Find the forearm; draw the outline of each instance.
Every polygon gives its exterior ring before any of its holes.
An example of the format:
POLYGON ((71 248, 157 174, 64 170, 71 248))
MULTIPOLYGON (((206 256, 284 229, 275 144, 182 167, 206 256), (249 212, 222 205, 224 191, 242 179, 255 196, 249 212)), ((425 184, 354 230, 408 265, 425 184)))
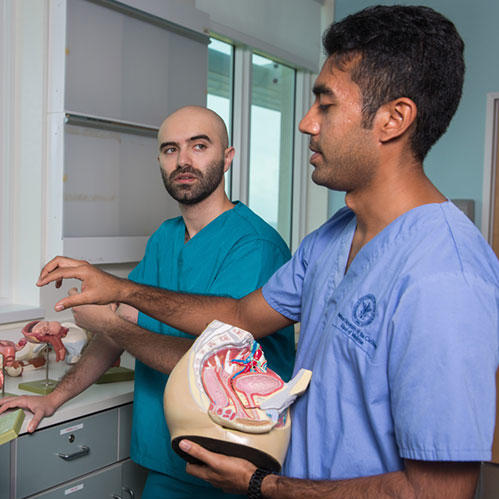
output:
POLYGON ((347 480, 329 481, 318 481, 295 479, 273 475, 266 476, 262 483, 262 494, 266 498, 292 499, 306 497, 310 499, 327 497, 332 498, 339 497, 372 498, 429 499, 435 497, 446 499, 473 499, 479 472, 479 463, 457 462, 430 462, 405 460, 406 470, 347 480))
POLYGON ((128 281, 122 285, 120 300, 125 303, 140 310, 144 313, 175 328, 196 336, 200 334, 212 320, 218 320, 241 328, 250 332, 257 338, 270 334, 293 323, 288 319, 271 308, 266 302, 260 290, 255 291, 239 300, 228 297, 209 296, 181 293, 143 285, 128 281))
POLYGON ((114 362, 121 354, 123 350, 108 338, 97 333, 91 340, 84 351, 82 356, 78 362, 68 371, 57 386, 55 390, 50 394, 50 398, 58 407, 68 400, 82 392, 96 381, 114 362))
POLYGON ((116 316, 103 326, 103 331, 115 343, 141 361, 154 369, 164 373, 169 374, 180 359, 188 350, 192 346, 194 339, 169 336, 155 333, 144 329, 128 321, 124 320, 120 316, 116 316))
POLYGON ((121 301, 160 321, 173 327, 194 335, 199 335, 212 320, 216 319, 233 324, 239 321, 237 300, 231 298, 197 295, 174 292, 128 281, 123 285, 121 301))
POLYGON ((390 498, 411 499, 417 497, 404 472, 395 472, 387 474, 348 480, 328 481, 319 481, 295 479, 274 475, 267 476, 262 483, 262 496, 269 499, 277 498, 282 499, 297 499, 305 497, 312 499, 355 497, 359 499, 366 498, 390 498))

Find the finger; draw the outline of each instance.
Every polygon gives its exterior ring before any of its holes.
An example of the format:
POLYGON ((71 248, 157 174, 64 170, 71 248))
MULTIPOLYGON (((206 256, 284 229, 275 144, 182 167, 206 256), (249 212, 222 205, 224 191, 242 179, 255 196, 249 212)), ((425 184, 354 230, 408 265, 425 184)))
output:
POLYGON ((73 266, 69 267, 60 267, 54 270, 38 280, 37 285, 40 287, 50 283, 50 282, 57 281, 62 283, 63 279, 75 278, 80 280, 84 280, 82 278, 83 266, 73 266))
POLYGON ((75 296, 73 295, 79 294, 79 290, 76 288, 75 287, 71 288, 68 292, 69 297, 70 296, 75 296))
POLYGON ((87 293, 79 293, 72 296, 67 297, 62 299, 55 304, 54 309, 59 312, 68 308, 76 307, 81 305, 94 304, 94 301, 91 294, 87 293))
POLYGON ((0 400, 0 414, 1 414, 10 408, 10 402, 15 398, 13 397, 5 397, 1 399, 0 400))
POLYGON ((9 409, 21 407, 24 408, 23 401, 22 397, 21 397, 9 396, 11 397, 6 397, 1 400, 0 413, 0 414, 8 410, 9 409))
POLYGON ((198 459, 207 465, 212 466, 214 461, 219 455, 215 453, 209 451, 205 449, 199 445, 189 440, 184 439, 180 441, 179 446, 183 451, 192 456, 198 459))
POLYGON ((40 277, 36 284, 41 287, 51 282, 56 281, 56 286, 58 283, 62 284, 63 279, 66 278, 73 277, 66 274, 71 273, 71 269, 56 269, 49 273, 48 273, 42 277, 40 277))
POLYGON ((51 260, 41 269, 40 274, 38 280, 38 282, 45 277, 49 273, 55 269, 58 265, 57 261, 60 257, 57 256, 51 260))
POLYGON ((197 464, 187 463, 186 466, 186 472, 191 475, 206 481, 209 481, 214 475, 210 468, 205 465, 201 465, 197 464))
POLYGON ((60 256, 56 256, 43 267, 40 274, 37 284, 49 274, 59 267, 61 268, 64 267, 74 266, 83 262, 79 260, 74 260, 66 257, 60 256))
POLYGON ((38 426, 40 422, 44 415, 44 413, 42 409, 36 409, 34 413, 33 417, 29 424, 27 428, 28 432, 32 433, 38 426))

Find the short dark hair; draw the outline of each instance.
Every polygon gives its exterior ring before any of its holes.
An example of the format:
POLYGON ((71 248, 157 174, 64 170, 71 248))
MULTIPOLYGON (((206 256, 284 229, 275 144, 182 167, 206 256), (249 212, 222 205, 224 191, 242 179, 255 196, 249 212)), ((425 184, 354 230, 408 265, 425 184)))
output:
POLYGON ((367 128, 371 126, 375 115, 380 106, 399 97, 407 97, 414 101, 418 110, 415 129, 411 137, 412 150, 417 159, 422 161, 431 147, 445 132, 458 106, 461 96, 465 69, 463 56, 464 44, 453 23, 427 6, 376 6, 367 8, 331 25, 323 37, 323 47, 336 66, 341 68, 350 61, 356 62, 351 71, 351 78, 360 88, 363 98, 363 125, 367 128))

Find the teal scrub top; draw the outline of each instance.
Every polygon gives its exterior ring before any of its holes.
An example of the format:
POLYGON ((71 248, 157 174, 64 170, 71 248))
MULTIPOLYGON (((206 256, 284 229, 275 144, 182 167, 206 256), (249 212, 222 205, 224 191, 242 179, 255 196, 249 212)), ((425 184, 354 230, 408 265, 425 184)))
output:
MULTIPOLYGON (((276 231, 242 203, 238 202, 232 209, 223 213, 185 243, 185 225, 183 219, 179 217, 165 221, 149 239, 144 257, 128 277, 133 281, 175 291, 240 298, 262 286, 274 272, 291 257, 289 249, 276 231)), ((136 360, 134 406, 131 451, 133 460, 145 467, 190 483, 209 485, 185 472, 185 461, 174 453, 170 444, 170 436, 165 422, 163 408, 163 392, 168 376, 149 367, 136 360)), ((293 327, 287 327, 260 341, 269 365, 287 381, 290 377, 293 369, 295 350, 293 327)), ((142 327, 158 333, 195 339, 190 335, 170 327, 140 312, 137 323, 142 327)))

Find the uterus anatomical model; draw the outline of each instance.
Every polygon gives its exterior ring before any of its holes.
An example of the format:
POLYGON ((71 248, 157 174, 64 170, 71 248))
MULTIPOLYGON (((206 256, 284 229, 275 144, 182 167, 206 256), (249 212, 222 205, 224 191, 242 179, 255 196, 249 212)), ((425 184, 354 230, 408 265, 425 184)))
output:
POLYGON ((198 338, 190 349, 179 362, 171 374, 165 389, 164 400, 165 416, 171 435, 173 449, 187 460, 192 460, 178 448, 178 443, 183 438, 188 438, 214 451, 246 458, 260 466, 276 471, 280 469, 289 443, 291 420, 288 408, 306 389, 312 375, 311 371, 303 369, 287 384, 268 366, 262 349, 249 332, 214 320, 198 338))
POLYGON ((88 342, 88 335, 82 328, 71 322, 60 323, 56 321, 32 321, 24 326, 22 331, 23 337, 16 343, 10 340, 0 340, 0 366, 5 368, 0 370, 0 389, 4 382, 4 372, 12 377, 20 376, 26 371, 43 367, 46 363, 46 359, 43 353, 47 343, 53 346, 57 361, 65 360, 67 364, 75 364, 80 358, 83 349, 88 342))
POLYGON ((57 361, 64 360, 66 354, 66 350, 62 341, 62 338, 66 336, 69 328, 63 327, 58 321, 32 321, 24 326, 22 332, 28 342, 36 344, 44 343, 51 344, 55 352, 57 361))

